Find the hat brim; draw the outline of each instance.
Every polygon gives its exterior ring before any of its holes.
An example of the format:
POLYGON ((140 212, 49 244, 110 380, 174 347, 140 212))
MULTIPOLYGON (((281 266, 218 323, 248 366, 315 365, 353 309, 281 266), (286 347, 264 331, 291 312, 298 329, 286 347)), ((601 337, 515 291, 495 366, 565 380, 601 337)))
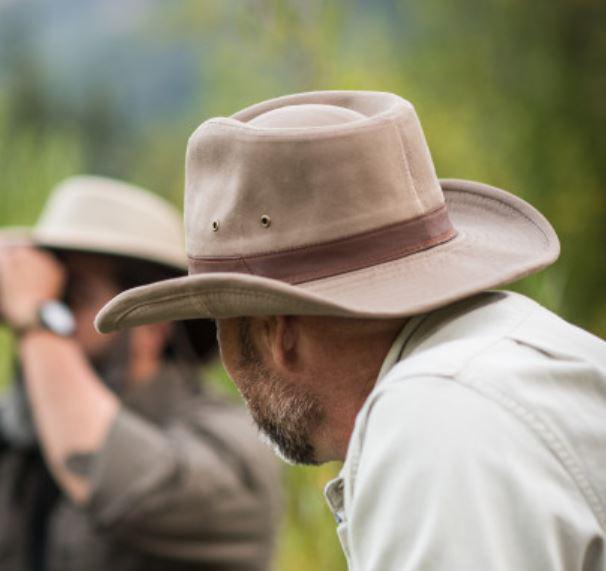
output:
POLYGON ((485 290, 506 284, 545 268, 556 260, 560 251, 558 238, 548 221, 528 203, 503 190, 476 182, 450 179, 441 181, 451 219, 458 235, 448 242, 403 258, 331 277, 295 285, 259 276, 239 273, 206 273, 168 280, 126 291, 117 296, 102 309, 95 320, 100 333, 151 322, 197 318, 222 318, 258 315, 321 315, 366 318, 390 318, 410 316, 428 311, 485 290))
POLYGON ((100 254, 115 256, 155 263, 180 272, 186 271, 186 263, 183 257, 178 257, 168 252, 160 252, 147 247, 138 240, 130 240, 124 236, 119 239, 112 236, 105 236, 94 233, 79 231, 41 231, 33 227, 15 227, 0 228, 0 241, 10 245, 26 245, 40 247, 58 251, 100 254))
POLYGON ((32 245, 33 243, 31 235, 31 228, 20 226, 10 226, 6 227, 0 228, 0 242, 5 245, 14 246, 25 246, 32 245))

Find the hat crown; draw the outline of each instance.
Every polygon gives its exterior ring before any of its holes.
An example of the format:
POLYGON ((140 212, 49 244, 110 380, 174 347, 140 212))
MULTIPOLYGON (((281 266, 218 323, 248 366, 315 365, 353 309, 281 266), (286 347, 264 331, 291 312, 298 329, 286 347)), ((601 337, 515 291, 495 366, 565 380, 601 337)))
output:
POLYGON ((187 154, 185 210, 188 254, 192 257, 244 256, 293 249, 340 239, 422 216, 442 207, 444 199, 422 129, 413 106, 398 96, 389 93, 332 91, 307 93, 283 97, 252 106, 228 118, 211 119, 202 124, 190 138, 187 154))
POLYGON ((124 182, 102 177, 81 175, 69 178, 62 182, 53 190, 33 231, 34 237, 39 243, 55 247, 121 255, 149 260, 183 269, 186 265, 183 227, 179 211, 166 201, 148 191, 124 182))
POLYGON ((256 116, 247 123, 258 127, 271 128, 284 128, 315 127, 341 124, 364 118, 365 116, 353 110, 335 105, 319 104, 301 104, 297 105, 288 105, 271 110, 256 116))

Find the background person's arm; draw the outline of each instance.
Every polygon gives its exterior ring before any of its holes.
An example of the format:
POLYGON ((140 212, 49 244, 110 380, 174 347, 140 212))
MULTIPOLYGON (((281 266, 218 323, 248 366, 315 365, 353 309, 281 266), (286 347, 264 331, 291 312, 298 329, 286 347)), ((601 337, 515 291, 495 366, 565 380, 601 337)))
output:
POLYGON ((76 342, 70 339, 65 339, 46 331, 37 330, 26 333, 20 341, 20 356, 23 368, 25 385, 40 443, 48 465, 58 483, 71 498, 80 503, 87 501, 90 491, 89 477, 92 463, 105 438, 119 407, 119 401, 102 383, 94 373, 76 342))
MULTIPOLYGON (((23 369, 25 385, 40 443, 47 462, 57 481, 75 501, 82 502, 87 499, 90 488, 85 466, 101 445, 118 408, 118 400, 102 383, 92 370, 80 347, 74 340, 62 338, 45 330, 35 328, 22 334, 19 340, 19 351, 23 369)), ((40 306, 46 301, 61 298, 66 278, 64 269, 52 255, 29 247, 9 247, 0 245, 0 311, 4 320, 16 331, 30 326, 40 306)))

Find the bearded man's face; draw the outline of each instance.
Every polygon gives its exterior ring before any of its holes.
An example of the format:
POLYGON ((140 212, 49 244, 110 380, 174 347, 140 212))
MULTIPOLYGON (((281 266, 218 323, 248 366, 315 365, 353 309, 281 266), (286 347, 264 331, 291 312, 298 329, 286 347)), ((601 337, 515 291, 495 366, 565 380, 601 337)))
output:
POLYGON ((247 318, 218 320, 218 333, 223 361, 229 373, 245 400, 252 416, 259 428, 274 446, 279 455, 289 462, 299 464, 318 464, 312 440, 314 433, 324 418, 324 412, 319 399, 306 388, 278 374, 267 365, 255 344, 251 330, 251 320, 247 318))

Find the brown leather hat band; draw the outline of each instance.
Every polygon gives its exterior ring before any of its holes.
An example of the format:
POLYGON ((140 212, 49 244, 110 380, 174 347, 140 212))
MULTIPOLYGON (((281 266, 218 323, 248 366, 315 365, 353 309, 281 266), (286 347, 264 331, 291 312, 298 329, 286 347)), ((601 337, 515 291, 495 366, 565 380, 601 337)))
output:
POLYGON ((442 207, 423 216, 345 238, 289 250, 246 256, 189 257, 189 275, 204 273, 224 272, 252 274, 296 284, 341 274, 401 258, 416 252, 424 250, 448 241, 456 236, 456 231, 450 221, 446 207, 442 207))

